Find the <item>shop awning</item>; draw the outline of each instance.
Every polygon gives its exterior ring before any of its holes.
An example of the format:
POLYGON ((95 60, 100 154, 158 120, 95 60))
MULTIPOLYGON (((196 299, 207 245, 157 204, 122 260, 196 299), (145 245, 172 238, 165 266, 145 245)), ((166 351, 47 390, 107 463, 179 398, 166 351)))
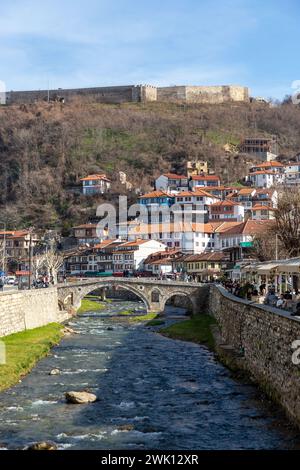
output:
POLYGON ((286 272, 287 273, 300 273, 300 260, 296 260, 298 261, 295 261, 284 263, 278 266, 278 271, 282 273, 286 272))
POLYGON ((257 266, 256 270, 258 274, 268 274, 272 271, 274 271, 277 267, 278 269, 278 263, 268 263, 270 264, 266 264, 258 266, 257 266))

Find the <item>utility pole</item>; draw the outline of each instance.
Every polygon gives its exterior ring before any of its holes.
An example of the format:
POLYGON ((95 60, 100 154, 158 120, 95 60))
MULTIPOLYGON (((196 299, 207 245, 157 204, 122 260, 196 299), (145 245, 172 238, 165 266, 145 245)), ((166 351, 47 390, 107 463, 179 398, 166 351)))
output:
POLYGON ((29 268, 28 285, 29 283, 28 288, 30 291, 31 287, 31 279, 32 261, 32 229, 30 229, 29 247, 29 268))

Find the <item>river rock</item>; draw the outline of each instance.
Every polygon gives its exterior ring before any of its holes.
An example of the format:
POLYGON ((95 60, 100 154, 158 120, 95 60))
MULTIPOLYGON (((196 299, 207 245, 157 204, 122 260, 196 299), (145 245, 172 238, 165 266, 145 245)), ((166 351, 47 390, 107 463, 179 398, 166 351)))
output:
POLYGON ((64 327, 63 332, 64 335, 67 336, 75 334, 77 334, 72 328, 68 327, 64 327))
POLYGON ((54 369, 50 371, 49 374, 49 375, 54 376, 54 375, 58 375, 60 374, 60 370, 58 369, 54 369))
POLYGON ((92 403, 96 401, 97 401, 97 396, 91 393, 83 391, 84 392, 77 392, 71 391, 65 393, 65 397, 68 403, 77 404, 83 404, 92 403))
POLYGON ((26 450, 40 451, 41 450, 57 450, 57 445, 51 442, 43 441, 42 442, 38 442, 31 445, 26 448, 26 450))
POLYGON ((134 430, 134 425, 130 424, 124 424, 119 426, 118 427, 118 431, 126 432, 134 430))

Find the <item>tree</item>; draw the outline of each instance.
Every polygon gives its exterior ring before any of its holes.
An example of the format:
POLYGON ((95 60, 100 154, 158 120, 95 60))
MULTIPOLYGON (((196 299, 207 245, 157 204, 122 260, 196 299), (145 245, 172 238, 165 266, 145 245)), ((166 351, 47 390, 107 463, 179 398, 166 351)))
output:
POLYGON ((279 194, 278 202, 278 206, 275 212, 275 230, 285 250, 289 257, 296 257, 300 255, 300 188, 289 188, 288 191, 284 191, 279 194))
POLYGON ((62 265, 64 261, 64 257, 55 251, 53 247, 51 249, 45 252, 43 256, 44 256, 44 264, 48 273, 49 276, 52 277, 54 286, 56 283, 57 285, 57 281, 58 271, 59 269, 62 265))
POLYGON ((32 271, 34 280, 37 280, 40 274, 46 269, 45 260, 45 255, 43 254, 37 254, 39 255, 35 255, 32 259, 32 271))

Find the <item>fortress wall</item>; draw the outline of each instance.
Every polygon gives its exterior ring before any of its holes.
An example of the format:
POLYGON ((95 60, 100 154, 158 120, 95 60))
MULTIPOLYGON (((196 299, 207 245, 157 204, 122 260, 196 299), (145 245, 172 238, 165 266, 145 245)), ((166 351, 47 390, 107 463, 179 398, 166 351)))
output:
POLYGON ((194 86, 196 87, 186 86, 186 101, 192 103, 205 103, 216 104, 233 101, 246 101, 249 99, 248 94, 248 89, 244 87, 236 86, 194 86))
MULTIPOLYGON (((130 86, 103 87, 72 89, 66 89, 50 90, 49 95, 51 100, 57 97, 63 97, 67 100, 71 98, 79 96, 90 97, 97 102, 108 103, 120 103, 125 102, 140 101, 140 87, 130 86)), ((36 90, 34 91, 12 91, 7 93, 7 104, 25 104, 37 101, 47 101, 48 95, 48 90, 36 90)))
POLYGON ((148 102, 157 101, 157 87, 151 86, 152 85, 141 86, 141 96, 140 100, 143 102, 148 102))
POLYGON ((166 102, 186 101, 186 87, 184 86, 176 86, 172 87, 163 87, 157 88, 157 101, 166 102))
MULTIPOLYGON (((51 100, 55 100, 58 96, 67 100, 80 96, 89 97, 93 101, 103 103, 149 102, 153 101, 166 102, 210 103, 214 104, 238 101, 249 101, 249 93, 248 88, 240 86, 181 86, 161 87, 157 88, 150 85, 128 85, 126 86, 100 87, 87 88, 50 90, 49 95, 51 100)), ((6 94, 6 100, 7 104, 23 104, 32 103, 38 101, 47 101, 48 95, 48 90, 36 90, 34 91, 11 91, 6 94)))

